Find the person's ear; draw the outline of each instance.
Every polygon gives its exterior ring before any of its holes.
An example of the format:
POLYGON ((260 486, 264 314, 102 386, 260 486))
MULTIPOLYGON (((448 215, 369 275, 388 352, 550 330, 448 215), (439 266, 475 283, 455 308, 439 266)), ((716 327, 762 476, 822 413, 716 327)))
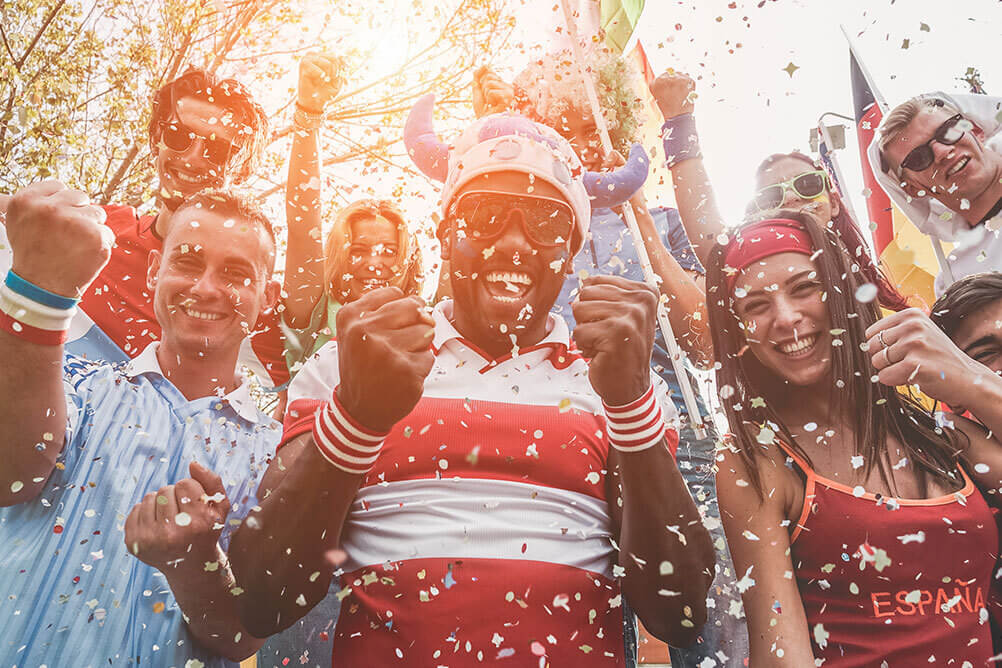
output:
POLYGON ((161 251, 155 249, 150 251, 148 258, 147 279, 147 287, 151 292, 155 292, 158 275, 162 259, 162 255, 161 251))
POLYGON ((831 209, 832 218, 834 218, 841 212, 841 207, 839 199, 831 194, 829 194, 829 201, 831 209))
POLYGON ((440 255, 443 261, 451 260, 452 246, 454 235, 452 232, 453 228, 451 221, 445 220, 440 225, 437 231, 436 235, 440 243, 440 255))
POLYGON ((274 309, 278 304, 281 294, 281 283, 278 281, 273 279, 266 282, 264 293, 264 302, 262 305, 262 311, 274 309))

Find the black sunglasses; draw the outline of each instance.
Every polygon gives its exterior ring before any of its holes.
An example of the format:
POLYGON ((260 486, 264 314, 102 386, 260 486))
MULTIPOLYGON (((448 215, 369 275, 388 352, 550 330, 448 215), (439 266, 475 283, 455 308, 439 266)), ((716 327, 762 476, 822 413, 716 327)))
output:
POLYGON ((956 144, 972 126, 970 122, 965 120, 962 114, 955 114, 940 125, 929 140, 911 150, 902 162, 899 170, 906 169, 916 172, 920 172, 930 167, 935 162, 935 156, 931 145, 934 141, 943 145, 951 146, 956 144))
POLYGON ((520 211, 524 232, 533 244, 545 247, 559 247, 568 243, 574 228, 574 215, 569 205, 561 200, 539 196, 504 194, 487 191, 468 191, 459 196, 452 207, 452 218, 460 223, 468 237, 480 241, 490 241, 499 237, 506 228, 513 214, 520 211))
POLYGON ((203 156, 210 162, 222 168, 226 165, 233 147, 230 141, 217 137, 214 133, 208 137, 199 134, 184 124, 180 119, 175 116, 161 124, 161 137, 164 144, 170 149, 177 152, 183 152, 188 150, 197 138, 202 142, 203 156))

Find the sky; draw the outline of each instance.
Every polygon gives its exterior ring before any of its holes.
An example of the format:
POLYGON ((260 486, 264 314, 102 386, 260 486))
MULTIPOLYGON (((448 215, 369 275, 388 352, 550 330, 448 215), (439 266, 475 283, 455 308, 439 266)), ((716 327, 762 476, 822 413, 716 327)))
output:
MULTIPOLYGON (((648 0, 637 32, 657 74, 670 67, 697 78, 696 116, 704 159, 727 223, 738 223, 754 189, 753 177, 756 166, 766 155, 797 149, 809 154, 809 132, 824 111, 852 115, 848 44, 839 25, 844 25, 880 92, 891 106, 926 91, 967 92, 966 84, 957 80, 970 66, 980 69, 986 91, 1002 95, 1002 60, 998 56, 1002 24, 1002 3, 997 0, 965 0, 950 2, 923 0, 773 0, 742 2, 723 0, 648 0), (790 74, 785 69, 791 62, 798 68, 790 74)), ((856 139, 851 124, 846 133, 847 148, 836 153, 857 213, 866 212, 856 139)), ((553 27, 524 20, 525 42, 543 44, 553 27)), ((528 15, 555 5, 556 0, 536 0, 528 15)), ((521 65, 515 56, 511 64, 516 71, 521 65)), ((828 125, 845 122, 832 118, 828 125)))

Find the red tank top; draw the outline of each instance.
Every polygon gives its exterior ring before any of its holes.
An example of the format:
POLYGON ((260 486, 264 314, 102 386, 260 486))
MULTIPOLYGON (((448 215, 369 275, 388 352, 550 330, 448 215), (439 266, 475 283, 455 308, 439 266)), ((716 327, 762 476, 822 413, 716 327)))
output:
POLYGON ((998 552, 998 530, 992 512, 970 478, 964 472, 965 488, 945 496, 922 500, 897 499, 866 493, 817 475, 802 458, 783 446, 789 457, 807 476, 804 504, 791 538, 791 556, 809 627, 814 654, 827 668, 898 667, 946 665, 987 666, 994 649, 987 607, 989 590, 998 552))

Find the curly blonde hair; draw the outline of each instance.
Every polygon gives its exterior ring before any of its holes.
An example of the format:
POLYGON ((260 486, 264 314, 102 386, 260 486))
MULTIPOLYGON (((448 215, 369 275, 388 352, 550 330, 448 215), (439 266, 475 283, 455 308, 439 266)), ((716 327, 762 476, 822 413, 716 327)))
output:
POLYGON ((349 254, 351 243, 351 226, 354 222, 371 217, 383 218, 393 224, 397 230, 398 254, 402 261, 388 285, 400 288, 406 295, 419 294, 423 277, 419 245, 409 231, 400 208, 388 200, 362 199, 351 203, 338 213, 326 237, 325 246, 324 280, 329 296, 343 304, 346 296, 344 274, 349 262, 349 254))
MULTIPOLYGON (((563 127, 562 118, 570 113, 591 116, 590 107, 586 92, 581 82, 573 52, 568 48, 548 54, 544 58, 531 62, 515 79, 514 84, 521 88, 541 122, 555 128, 563 127)), ((640 124, 638 119, 643 113, 642 97, 637 93, 639 84, 627 64, 606 47, 592 44, 585 49, 586 71, 594 80, 599 101, 615 150, 625 153, 636 139, 640 124)))

